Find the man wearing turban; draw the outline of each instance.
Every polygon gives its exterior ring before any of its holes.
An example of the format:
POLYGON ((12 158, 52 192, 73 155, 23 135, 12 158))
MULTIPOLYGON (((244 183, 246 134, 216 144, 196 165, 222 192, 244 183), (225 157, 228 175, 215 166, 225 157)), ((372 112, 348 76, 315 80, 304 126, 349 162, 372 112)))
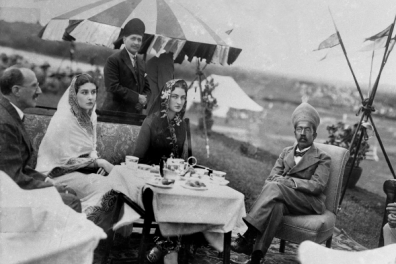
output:
MULTIPOLYGON (((104 68, 104 79, 106 90, 106 97, 102 106, 101 110, 132 113, 142 113, 142 109, 146 106, 151 93, 149 83, 146 77, 145 64, 142 58, 137 55, 141 47, 145 29, 144 23, 139 18, 134 18, 129 21, 122 30, 120 35, 124 44, 125 48, 118 52, 112 55, 108 58, 104 68)), ((120 39, 116 42, 122 41, 120 39)))
POLYGON ((231 244, 231 249, 236 252, 251 255, 250 264, 260 263, 262 258, 264 257, 281 222, 284 215, 298 215, 323 214, 325 210, 325 198, 324 191, 329 179, 331 158, 326 153, 315 147, 313 142, 317 135, 316 131, 320 123, 320 118, 318 112, 309 103, 303 103, 295 109, 292 115, 292 121, 294 128, 295 137, 297 141, 293 146, 287 147, 282 151, 265 183, 261 193, 253 205, 248 215, 243 220, 247 224, 248 228, 244 235, 238 234, 238 238, 231 244))

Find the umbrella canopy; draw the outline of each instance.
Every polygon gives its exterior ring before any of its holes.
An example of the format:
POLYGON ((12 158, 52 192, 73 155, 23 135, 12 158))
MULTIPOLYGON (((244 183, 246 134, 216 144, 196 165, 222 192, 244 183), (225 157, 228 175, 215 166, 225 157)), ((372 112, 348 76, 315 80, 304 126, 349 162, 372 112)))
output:
POLYGON ((81 7, 65 13, 52 19, 46 26, 40 34, 43 39, 54 40, 70 39, 80 42, 104 46, 117 49, 121 46, 113 43, 121 36, 123 27, 132 18, 139 18, 145 23, 146 29, 145 44, 142 48, 141 53, 152 52, 158 55, 165 52, 173 52, 176 62, 181 62, 186 54, 190 62, 194 56, 205 60, 209 63, 232 64, 240 54, 241 49, 231 47, 203 21, 178 2, 170 0, 102 0, 81 7))

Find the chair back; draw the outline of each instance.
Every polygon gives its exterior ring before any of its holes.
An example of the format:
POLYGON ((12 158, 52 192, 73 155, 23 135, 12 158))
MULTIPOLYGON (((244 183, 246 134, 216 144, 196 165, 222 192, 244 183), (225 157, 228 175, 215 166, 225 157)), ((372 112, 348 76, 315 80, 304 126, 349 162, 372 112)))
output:
POLYGON ((337 213, 337 209, 340 197, 342 185, 342 181, 346 164, 349 158, 349 152, 347 149, 339 147, 333 145, 329 145, 320 143, 315 143, 315 146, 326 153, 331 157, 330 175, 329 178, 328 183, 324 192, 326 199, 325 204, 327 209, 335 214, 337 213))

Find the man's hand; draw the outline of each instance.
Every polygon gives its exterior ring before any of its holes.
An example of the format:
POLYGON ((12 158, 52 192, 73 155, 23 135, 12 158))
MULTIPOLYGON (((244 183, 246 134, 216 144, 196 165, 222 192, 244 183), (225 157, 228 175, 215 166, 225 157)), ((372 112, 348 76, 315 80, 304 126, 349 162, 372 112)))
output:
POLYGON ((138 102, 135 106, 135 109, 139 111, 141 111, 143 109, 143 105, 139 103, 138 102))
POLYGON ((295 186, 294 181, 289 178, 283 177, 279 177, 275 179, 275 181, 287 187, 294 188, 295 186))
POLYGON ((274 176, 270 176, 265 180, 270 181, 277 181, 278 178, 283 178, 283 176, 281 175, 272 175, 274 176))
POLYGON ((98 159, 97 162, 98 166, 102 168, 108 173, 110 173, 114 166, 114 165, 107 161, 108 160, 102 159, 98 159))
POLYGON ((396 215, 392 214, 389 214, 388 217, 388 222, 390 227, 392 228, 396 228, 396 215))
POLYGON ((387 211, 391 214, 392 214, 396 215, 396 203, 389 203, 386 208, 387 211))
POLYGON ((140 104, 143 106, 145 106, 147 103, 147 95, 140 95, 139 93, 139 99, 138 99, 140 104))

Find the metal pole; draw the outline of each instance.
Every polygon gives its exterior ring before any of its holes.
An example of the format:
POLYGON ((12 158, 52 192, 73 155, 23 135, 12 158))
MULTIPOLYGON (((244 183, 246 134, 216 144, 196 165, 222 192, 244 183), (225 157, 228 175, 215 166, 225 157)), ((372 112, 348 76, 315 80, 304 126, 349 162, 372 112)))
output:
MULTIPOLYGON (((356 161, 357 156, 359 151, 362 140, 364 135, 364 131, 362 130, 366 129, 364 127, 360 128, 362 129, 360 137, 358 141, 358 143, 356 147, 356 151, 353 158, 352 165, 351 163, 350 169, 348 173, 347 180, 345 185, 340 199, 339 206, 341 206, 343 199, 345 195, 346 191, 350 178, 350 176, 352 173, 353 168, 356 161)), ((351 151, 351 150, 354 145, 352 140, 352 143, 349 150, 351 151)), ((358 131, 357 129, 356 131, 358 131)))
POLYGON ((389 168, 392 174, 394 179, 396 179, 396 176, 390 161, 388 156, 386 152, 381 139, 376 127, 372 118, 370 114, 369 119, 370 117, 370 121, 373 127, 378 141, 380 145, 382 151, 384 155, 389 168))
POLYGON ((369 99, 368 106, 370 106, 371 108, 377 90, 382 71, 386 63, 387 56, 389 45, 393 31, 396 20, 396 15, 393 23, 392 23, 387 40, 385 50, 383 57, 383 59, 381 65, 380 70, 375 83, 370 96, 369 99))

